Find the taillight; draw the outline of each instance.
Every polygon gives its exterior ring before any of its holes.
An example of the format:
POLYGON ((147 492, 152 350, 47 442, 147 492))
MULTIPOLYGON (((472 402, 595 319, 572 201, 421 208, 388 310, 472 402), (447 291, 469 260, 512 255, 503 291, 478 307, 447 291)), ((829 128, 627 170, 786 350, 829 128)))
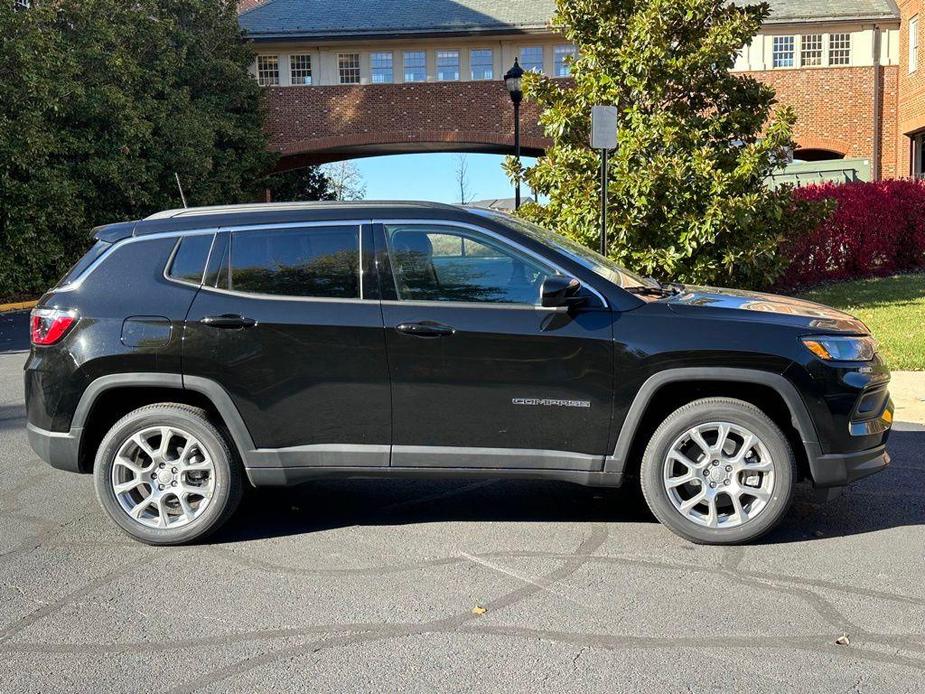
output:
POLYGON ((71 310, 36 308, 31 313, 30 331, 32 344, 38 346, 50 346, 60 341, 69 331, 78 320, 77 311, 71 310))

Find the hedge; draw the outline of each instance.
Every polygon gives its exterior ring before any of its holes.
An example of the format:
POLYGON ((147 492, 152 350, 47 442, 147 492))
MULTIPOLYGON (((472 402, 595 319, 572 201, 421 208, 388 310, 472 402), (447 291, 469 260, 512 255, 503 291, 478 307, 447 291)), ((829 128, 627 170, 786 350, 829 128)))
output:
POLYGON ((826 282, 887 275, 925 269, 925 181, 903 179, 869 183, 829 184, 803 187, 794 191, 795 198, 802 200, 835 200, 835 211, 814 232, 791 239, 782 250, 791 261, 777 285, 781 290, 806 287, 826 282))

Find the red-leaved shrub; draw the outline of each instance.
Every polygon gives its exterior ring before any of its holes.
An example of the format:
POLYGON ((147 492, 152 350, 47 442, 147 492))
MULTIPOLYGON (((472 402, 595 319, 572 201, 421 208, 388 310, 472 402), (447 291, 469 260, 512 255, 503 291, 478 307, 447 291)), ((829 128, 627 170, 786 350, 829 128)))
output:
POLYGON ((870 183, 830 184, 803 187, 794 191, 795 198, 805 200, 834 200, 837 206, 829 218, 811 233, 792 239, 783 250, 792 262, 776 285, 782 289, 810 286, 821 282, 879 276, 925 268, 925 181, 905 179, 870 183))

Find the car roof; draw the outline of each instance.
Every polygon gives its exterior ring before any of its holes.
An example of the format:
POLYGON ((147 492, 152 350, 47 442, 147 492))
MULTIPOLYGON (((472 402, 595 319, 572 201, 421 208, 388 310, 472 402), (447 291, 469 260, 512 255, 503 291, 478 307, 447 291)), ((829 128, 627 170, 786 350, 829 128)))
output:
POLYGON ((322 210, 360 210, 387 207, 391 209, 401 208, 416 209, 424 208, 457 209, 456 206, 433 202, 401 201, 315 201, 307 202, 259 203, 172 209, 146 217, 144 221, 200 216, 225 215, 265 214, 275 212, 296 212, 301 211, 310 212, 322 210))
POLYGON ((340 221, 363 221, 371 219, 444 219, 448 221, 472 221, 486 217, 481 212, 461 206, 432 202, 390 201, 268 203, 174 209, 157 213, 141 220, 107 225, 95 228, 94 235, 99 240, 114 241, 129 237, 212 228, 307 222, 340 221))

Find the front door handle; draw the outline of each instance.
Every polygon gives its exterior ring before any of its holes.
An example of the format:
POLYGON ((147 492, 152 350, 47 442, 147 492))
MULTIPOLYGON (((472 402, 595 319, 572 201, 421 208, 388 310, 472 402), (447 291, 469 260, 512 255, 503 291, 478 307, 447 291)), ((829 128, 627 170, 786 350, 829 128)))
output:
POLYGON ((253 327, 257 325, 257 321, 240 315, 230 314, 225 314, 217 316, 208 316, 201 319, 200 323, 210 327, 222 329, 240 329, 253 327))
POLYGON ((396 326, 395 330, 400 333, 425 338, 434 338, 454 335, 456 331, 453 327, 434 322, 426 321, 411 323, 403 323, 396 326))

